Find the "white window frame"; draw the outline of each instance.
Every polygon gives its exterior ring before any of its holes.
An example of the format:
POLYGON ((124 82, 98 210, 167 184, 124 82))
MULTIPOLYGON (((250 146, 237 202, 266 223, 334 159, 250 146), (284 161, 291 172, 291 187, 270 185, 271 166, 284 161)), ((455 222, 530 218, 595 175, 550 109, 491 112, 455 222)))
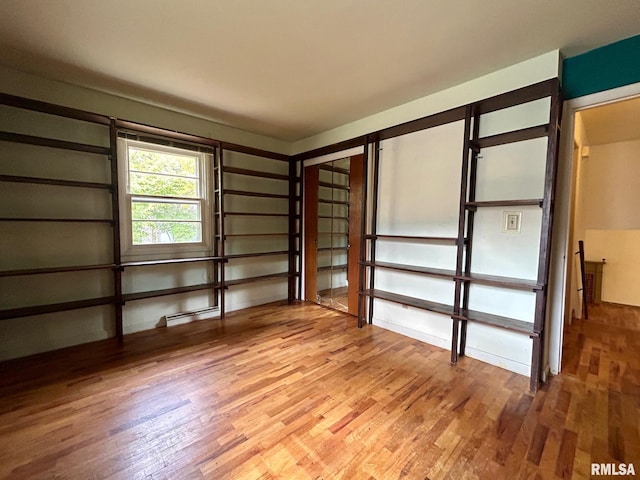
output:
POLYGON ((118 153, 120 220, 121 256, 127 261, 155 258, 175 258, 190 255, 203 255, 209 253, 211 249, 212 239, 211 202, 209 197, 211 164, 213 159, 213 154, 189 149, 167 146, 155 143, 123 138, 118 138, 118 153), (132 199, 138 195, 130 194, 129 183, 129 147, 173 154, 184 154, 197 157, 199 164, 199 187, 200 197, 193 199, 200 203, 202 232, 201 242, 183 243, 148 244, 141 245, 133 244, 132 223, 132 199))

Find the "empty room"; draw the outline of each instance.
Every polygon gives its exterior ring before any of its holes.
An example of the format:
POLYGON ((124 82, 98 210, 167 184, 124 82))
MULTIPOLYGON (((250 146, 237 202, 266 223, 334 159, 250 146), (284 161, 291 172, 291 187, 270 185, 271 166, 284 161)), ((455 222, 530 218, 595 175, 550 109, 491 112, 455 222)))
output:
POLYGON ((640 5, 636 0, 539 2, 332 1, 195 1, 0 0, 0 478, 229 479, 473 479, 634 477, 640 469, 640 303, 636 279, 640 158, 637 101, 640 96, 640 5))

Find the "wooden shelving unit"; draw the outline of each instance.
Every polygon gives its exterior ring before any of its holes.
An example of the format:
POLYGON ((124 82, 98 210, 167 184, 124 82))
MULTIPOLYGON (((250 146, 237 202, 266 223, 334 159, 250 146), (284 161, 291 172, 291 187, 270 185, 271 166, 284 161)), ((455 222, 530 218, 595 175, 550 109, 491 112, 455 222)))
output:
POLYGON ((93 298, 81 298, 69 301, 0 309, 0 320, 4 320, 109 305, 113 305, 116 336, 123 340, 123 308, 127 302, 197 291, 208 290, 214 292, 214 306, 220 306, 221 318, 225 313, 225 292, 227 288, 248 283, 288 279, 288 301, 294 301, 300 292, 299 273, 301 263, 299 243, 301 222, 299 203, 302 195, 298 167, 288 156, 234 144, 167 130, 92 113, 0 93, 0 105, 46 114, 56 118, 76 120, 80 125, 84 123, 97 124, 105 129, 104 137, 109 139, 109 146, 87 144, 60 139, 12 132, 0 132, 0 141, 85 153, 105 158, 109 163, 110 182, 94 182, 42 176, 0 174, 0 183, 41 185, 63 189, 101 190, 110 195, 111 218, 65 218, 41 216, 0 216, 0 222, 101 224, 109 228, 109 240, 113 247, 113 261, 109 263, 81 264, 0 270, 0 278, 58 274, 71 275, 75 273, 104 270, 111 272, 113 279, 112 294, 93 298), (213 156, 211 195, 213 202, 213 242, 211 254, 186 258, 169 258, 135 261, 123 261, 120 244, 117 145, 119 135, 179 146, 187 145, 207 149, 213 156), (126 272, 153 267, 190 265, 196 263, 206 263, 212 266, 212 280, 204 283, 145 291, 123 292, 122 279, 126 272), (225 269, 231 261, 256 258, 286 256, 288 260, 288 271, 225 281, 225 269), (250 217, 281 218, 288 220, 287 230, 275 233, 250 231, 243 234, 225 232, 225 218, 250 217), (225 255, 225 243, 239 237, 256 238, 282 236, 288 239, 288 248, 269 251, 259 251, 225 255), (286 201, 282 212, 266 213, 250 211, 225 211, 225 197, 232 196, 286 201), (279 181, 283 184, 282 192, 272 193, 239 189, 224 189, 224 175, 239 175, 279 181), (280 174, 258 169, 239 168, 224 165, 223 152, 238 152, 255 157, 255 163, 259 166, 269 159, 288 163, 288 174, 280 174))
POLYGON ((112 304, 117 300, 115 296, 109 296, 105 297, 101 297, 85 299, 49 304, 0 310, 0 320, 5 320, 15 318, 19 318, 31 316, 75 310, 112 304))
POLYGON ((465 208, 469 210, 477 210, 478 207, 505 207, 532 206, 541 206, 543 202, 543 199, 520 199, 516 200, 504 200, 482 201, 470 201, 465 203, 465 208))
MULTIPOLYGON (((10 132, 0 132, 0 141, 59 150, 89 153, 92 160, 109 162, 111 175, 117 171, 114 140, 115 124, 109 117, 67 108, 6 94, 0 94, 0 105, 47 115, 52 120, 63 118, 76 121, 78 128, 82 129, 88 123, 103 129, 104 137, 109 139, 110 146, 87 144, 54 138, 10 132)), ((11 277, 55 274, 65 276, 80 272, 107 270, 113 270, 113 295, 36 305, 31 305, 0 310, 0 320, 81 309, 113 304, 118 300, 117 292, 120 284, 120 275, 113 267, 120 262, 119 253, 114 249, 113 263, 103 264, 52 265, 48 267, 16 269, 0 271, 0 277, 11 277)), ((90 182, 66 179, 2 174, 0 178, 0 182, 7 183, 41 185, 59 188, 62 195, 65 189, 104 190, 111 196, 111 205, 117 205, 117 178, 108 183, 90 182)), ((87 224, 103 224, 109 227, 108 234, 111 242, 119 241, 119 230, 117 211, 111 218, 70 218, 30 216, 26 217, 1 217, 0 222, 87 224)), ((121 319, 116 318, 116 331, 120 336, 122 330, 121 319)), ((40 240, 46 243, 47 239, 44 234, 40 240)))
POLYGON ((539 333, 534 332, 533 323, 497 315, 465 309, 461 309, 458 314, 451 314, 455 319, 465 321, 471 321, 518 332, 528 334, 533 338, 539 336, 539 333))
POLYGON ((299 294, 300 288, 296 286, 301 264, 299 243, 301 219, 299 213, 300 194, 297 190, 300 182, 296 164, 290 164, 288 156, 254 151, 248 152, 243 149, 235 149, 224 143, 220 158, 220 167, 216 185, 217 197, 219 203, 216 238, 217 251, 225 258, 224 270, 229 267, 234 260, 284 256, 288 256, 288 271, 255 276, 249 276, 227 280, 227 273, 222 272, 221 316, 224 316, 224 302, 225 290, 230 287, 252 283, 288 279, 288 302, 294 301, 299 294), (250 231, 228 234, 225 219, 234 217, 256 217, 288 219, 287 231, 277 232, 260 232, 250 231), (251 197, 281 201, 287 200, 286 207, 287 211, 265 212, 230 211, 225 209, 225 197, 251 197), (288 241, 288 250, 255 251, 233 254, 225 254, 229 247, 228 242, 244 238, 269 238, 272 237, 286 237, 288 241), (264 170, 241 168, 225 164, 225 151, 234 151, 255 157, 255 165, 263 165, 269 161, 287 162, 289 171, 287 175, 264 170), (234 175, 279 181, 282 186, 278 193, 270 193, 245 189, 225 189, 225 177, 234 175))
POLYGON ((453 315, 453 306, 418 298, 376 289, 367 289, 362 292, 363 294, 372 298, 376 298, 392 302, 409 306, 420 309, 448 315, 453 315))
POLYGON ((370 261, 363 264, 367 267, 375 267, 419 274, 423 275, 437 277, 452 280, 455 278, 455 271, 451 270, 428 267, 409 265, 378 261, 374 263, 370 261))
POLYGON ((530 379, 530 389, 536 391, 541 377, 542 341, 544 336, 551 233, 559 126, 560 97, 558 83, 555 79, 482 101, 454 110, 372 134, 365 139, 365 145, 374 147, 370 162, 373 184, 365 189, 371 200, 365 200, 364 207, 371 206, 369 228, 363 228, 363 256, 361 265, 361 284, 360 289, 359 326, 364 325, 366 315, 370 324, 373 320, 374 298, 449 316, 452 322, 451 363, 455 364, 465 353, 468 321, 529 336, 533 342, 530 379), (464 129, 458 222, 458 233, 456 237, 416 236, 397 234, 381 234, 377 232, 378 185, 380 140, 405 134, 459 120, 464 120, 464 129), (511 278, 472 271, 475 217, 478 210, 511 207, 540 208, 542 212, 539 248, 537 252, 537 279, 511 278), (477 198, 478 174, 478 163, 483 161, 482 149, 547 137, 546 160, 542 198, 514 198, 483 200, 477 198), (456 267, 452 271, 423 265, 409 265, 376 260, 376 245, 379 240, 390 242, 426 243, 456 246, 456 267), (428 300, 429 291, 421 298, 404 295, 400 292, 382 291, 375 287, 376 273, 381 268, 410 274, 452 280, 455 285, 454 294, 450 305, 428 300), (499 289, 531 292, 535 297, 535 314, 527 321, 469 308, 472 283, 499 289), (482 115, 533 101, 550 97, 550 110, 549 123, 483 137, 479 136, 482 115), (363 300, 369 298, 368 308, 363 300))
POLYGON ((82 265, 59 267, 49 267, 29 269, 8 270, 0 271, 0 277, 22 276, 47 274, 58 273, 74 272, 94 270, 112 270, 117 264, 100 264, 98 265, 82 265))

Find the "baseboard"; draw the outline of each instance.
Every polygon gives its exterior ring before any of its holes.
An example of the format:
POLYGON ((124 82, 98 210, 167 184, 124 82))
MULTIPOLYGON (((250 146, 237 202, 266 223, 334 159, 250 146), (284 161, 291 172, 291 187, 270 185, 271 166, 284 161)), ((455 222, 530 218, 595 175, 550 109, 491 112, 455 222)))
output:
MULTIPOLYGON (((525 376, 530 376, 530 365, 525 364, 488 352, 471 347, 467 345, 465 352, 466 356, 525 376)), ((451 340, 439 337, 401 325, 378 319, 374 317, 374 325, 424 342, 447 350, 451 348, 451 340)))
POLYGON ((424 342, 444 349, 449 349, 451 344, 451 340, 443 338, 433 335, 401 325, 390 322, 374 317, 373 324, 380 327, 424 342))
POLYGON ((488 352, 467 346, 465 350, 466 356, 504 369, 524 376, 529 377, 531 370, 530 365, 525 364, 488 352))
POLYGON ((186 312, 182 312, 166 315, 163 317, 164 321, 164 326, 170 327, 184 324, 196 321, 220 317, 220 310, 218 306, 213 307, 208 307, 186 312))

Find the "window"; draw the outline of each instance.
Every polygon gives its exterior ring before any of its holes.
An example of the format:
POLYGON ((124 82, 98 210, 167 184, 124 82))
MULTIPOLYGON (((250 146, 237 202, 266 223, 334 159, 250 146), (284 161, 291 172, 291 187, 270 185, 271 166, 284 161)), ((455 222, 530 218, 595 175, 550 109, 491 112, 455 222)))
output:
POLYGON ((162 248, 149 248, 155 246, 174 251, 178 247, 207 247, 207 218, 208 212, 206 172, 209 155, 201 152, 123 139, 122 155, 126 162, 124 195, 126 208, 124 212, 123 229, 124 246, 133 251, 162 251, 162 248))

